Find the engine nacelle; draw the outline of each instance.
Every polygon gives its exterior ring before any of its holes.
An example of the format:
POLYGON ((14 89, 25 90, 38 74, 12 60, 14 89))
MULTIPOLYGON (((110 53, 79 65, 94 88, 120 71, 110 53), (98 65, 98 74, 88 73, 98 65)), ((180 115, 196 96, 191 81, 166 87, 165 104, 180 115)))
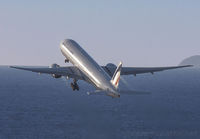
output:
POLYGON ((109 63, 105 66, 108 68, 113 68, 114 69, 118 67, 116 65, 112 63, 109 63))
POLYGON ((61 67, 57 64, 55 63, 51 65, 50 68, 56 68, 61 67))
MULTIPOLYGON (((52 74, 52 77, 55 78, 61 78, 62 76, 63 75, 52 74)), ((49 67, 52 68, 58 68, 61 67, 57 64, 53 64, 49 67)))
POLYGON ((108 63, 105 67, 106 72, 112 77, 117 67, 116 65, 112 63, 108 63))

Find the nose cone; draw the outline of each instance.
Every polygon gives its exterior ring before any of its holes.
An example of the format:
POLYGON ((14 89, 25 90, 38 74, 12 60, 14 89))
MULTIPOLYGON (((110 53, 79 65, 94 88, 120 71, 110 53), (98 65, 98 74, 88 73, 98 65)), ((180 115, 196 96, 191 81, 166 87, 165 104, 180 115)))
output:
POLYGON ((66 40, 62 40, 60 43, 60 47, 64 46, 62 45, 66 46, 70 41, 70 39, 64 39, 66 40))
POLYGON ((74 40, 70 39, 66 39, 62 41, 61 41, 60 45, 68 46, 72 45, 77 44, 74 40))
POLYGON ((73 43, 74 41, 70 39, 64 39, 66 40, 62 40, 60 43, 60 48, 62 53, 64 52, 64 48, 65 50, 67 47, 67 49, 72 45, 72 41, 73 43))

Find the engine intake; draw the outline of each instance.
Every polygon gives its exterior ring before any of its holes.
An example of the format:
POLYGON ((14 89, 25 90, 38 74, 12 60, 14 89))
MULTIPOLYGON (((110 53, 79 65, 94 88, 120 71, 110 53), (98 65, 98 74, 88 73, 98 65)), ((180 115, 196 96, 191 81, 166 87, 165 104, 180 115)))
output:
MULTIPOLYGON (((52 73, 52 77, 55 78, 61 78, 62 76, 63 75, 53 74, 52 73)), ((61 67, 57 64, 53 64, 49 67, 52 68, 58 68, 61 67)))
POLYGON ((117 66, 116 65, 112 63, 109 63, 105 66, 108 68, 117 68, 117 66))
POLYGON ((117 67, 116 65, 112 63, 108 63, 105 67, 106 72, 112 77, 117 67))

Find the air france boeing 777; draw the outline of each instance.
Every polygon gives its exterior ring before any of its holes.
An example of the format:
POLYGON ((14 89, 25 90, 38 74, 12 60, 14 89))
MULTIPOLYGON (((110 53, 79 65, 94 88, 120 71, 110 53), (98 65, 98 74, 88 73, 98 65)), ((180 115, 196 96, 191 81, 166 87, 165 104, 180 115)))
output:
POLYGON ((118 88, 119 85, 120 75, 127 75, 131 74, 133 75, 145 73, 152 73, 165 70, 187 67, 192 66, 190 65, 180 66, 168 67, 157 67, 149 68, 127 67, 122 67, 121 61, 117 67, 113 64, 108 64, 105 66, 99 66, 95 60, 91 57, 90 57, 86 51, 84 51, 80 45, 73 40, 69 39, 66 39, 60 43, 60 48, 62 53, 65 57, 65 62, 70 62, 75 66, 61 67, 57 64, 53 64, 49 67, 45 68, 21 67, 11 66, 11 68, 13 68, 30 71, 39 73, 43 73, 50 74, 55 78, 61 78, 62 76, 73 79, 73 83, 71 83, 71 88, 72 86, 73 91, 78 90, 79 90, 79 87, 77 83, 78 80, 83 80, 93 85, 97 90, 87 94, 95 94, 102 93, 102 92, 111 97, 116 98, 120 97, 120 94, 127 92, 132 93, 136 93, 133 91, 123 91, 118 88))

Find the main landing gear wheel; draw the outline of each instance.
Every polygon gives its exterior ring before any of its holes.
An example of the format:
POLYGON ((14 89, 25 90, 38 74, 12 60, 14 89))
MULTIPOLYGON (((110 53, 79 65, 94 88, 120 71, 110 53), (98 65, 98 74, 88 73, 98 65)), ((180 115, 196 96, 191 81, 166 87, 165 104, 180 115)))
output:
POLYGON ((79 91, 79 87, 76 80, 75 79, 73 83, 71 83, 72 90, 75 91, 75 90, 79 91))
POLYGON ((66 63, 69 63, 69 60, 67 59, 66 58, 64 62, 66 63))

